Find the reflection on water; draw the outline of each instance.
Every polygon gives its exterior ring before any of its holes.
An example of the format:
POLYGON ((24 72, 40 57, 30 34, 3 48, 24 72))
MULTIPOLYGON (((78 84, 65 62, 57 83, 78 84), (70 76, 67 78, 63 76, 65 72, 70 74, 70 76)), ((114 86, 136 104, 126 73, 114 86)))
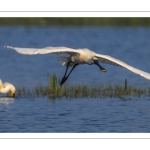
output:
POLYGON ((0 104, 9 104, 14 102, 14 98, 10 97, 0 97, 0 104))

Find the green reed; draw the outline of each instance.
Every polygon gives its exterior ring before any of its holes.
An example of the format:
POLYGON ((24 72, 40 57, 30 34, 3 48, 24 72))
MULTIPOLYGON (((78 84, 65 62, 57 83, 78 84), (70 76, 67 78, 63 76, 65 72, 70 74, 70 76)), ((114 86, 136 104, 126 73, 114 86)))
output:
POLYGON ((44 97, 46 96, 53 99, 58 98, 63 98, 61 97, 70 98, 104 98, 111 98, 130 99, 133 97, 150 97, 150 88, 144 88, 132 86, 127 84, 127 79, 124 80, 126 81, 122 84, 118 84, 114 85, 110 84, 103 86, 105 85, 101 84, 97 86, 93 86, 81 84, 82 85, 70 84, 65 84, 62 86, 60 86, 60 81, 55 74, 53 75, 48 75, 48 84, 45 86, 39 84, 33 88, 32 89, 28 89, 24 87, 20 88, 17 88, 16 92, 16 96, 21 97, 44 97))

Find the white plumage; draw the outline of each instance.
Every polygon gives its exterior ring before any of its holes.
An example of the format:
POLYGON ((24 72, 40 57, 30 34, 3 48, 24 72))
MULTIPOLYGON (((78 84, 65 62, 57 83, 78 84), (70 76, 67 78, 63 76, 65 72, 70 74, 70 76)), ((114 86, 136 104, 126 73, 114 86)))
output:
POLYGON ((2 82, 1 78, 0 80, 0 93, 4 94, 9 92, 12 97, 15 97, 15 93, 16 89, 15 88, 13 84, 12 86, 12 84, 7 82, 3 83, 2 82))
POLYGON ((18 53, 27 55, 44 54, 58 54, 57 59, 63 64, 61 65, 67 66, 67 68, 65 74, 65 75, 62 80, 62 84, 66 81, 72 71, 77 65, 82 64, 88 64, 90 65, 95 64, 99 67, 102 72, 106 72, 106 71, 98 62, 106 63, 109 64, 123 67, 150 80, 150 74, 148 73, 133 67, 123 62, 122 61, 107 55, 98 54, 90 50, 85 48, 83 49, 75 49, 64 47, 47 47, 39 49, 37 48, 22 48, 9 46, 5 46, 3 47, 8 48, 16 50, 18 53), (73 67, 71 71, 67 77, 66 76, 67 71, 69 66, 73 66, 73 67), (63 53, 69 54, 69 56, 61 56, 62 52, 63 53))

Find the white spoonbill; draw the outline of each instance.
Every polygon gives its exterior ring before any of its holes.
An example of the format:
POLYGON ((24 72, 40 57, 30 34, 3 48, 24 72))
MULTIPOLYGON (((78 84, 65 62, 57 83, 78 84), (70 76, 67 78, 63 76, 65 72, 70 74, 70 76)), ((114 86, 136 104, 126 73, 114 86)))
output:
POLYGON ((90 65, 94 64, 98 66, 102 72, 106 72, 107 70, 102 67, 99 63, 100 62, 118 66, 125 68, 150 80, 150 74, 148 73, 133 67, 117 59, 107 55, 98 54, 86 48, 79 49, 75 49, 64 47, 54 47, 36 48, 22 48, 10 46, 5 46, 3 47, 8 48, 16 50, 18 53, 27 55, 42 54, 49 54, 47 53, 54 54, 52 53, 58 54, 58 59, 64 67, 65 66, 66 66, 66 70, 64 75, 62 79, 60 84, 62 85, 68 78, 71 73, 76 66, 80 64, 86 64, 90 65), (72 68, 68 74, 69 75, 65 75, 67 74, 68 67, 72 67, 72 68), (70 56, 61 56, 62 53, 65 53, 69 55, 70 56))
POLYGON ((0 78, 0 93, 4 94, 9 92, 11 96, 11 97, 15 97, 15 93, 16 89, 15 89, 14 85, 13 85, 10 83, 4 82, 6 83, 2 83, 2 81, 0 78))

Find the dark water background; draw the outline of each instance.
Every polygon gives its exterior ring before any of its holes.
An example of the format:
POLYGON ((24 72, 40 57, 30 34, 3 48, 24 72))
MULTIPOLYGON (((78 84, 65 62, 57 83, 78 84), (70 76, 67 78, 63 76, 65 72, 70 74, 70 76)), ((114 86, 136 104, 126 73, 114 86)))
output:
MULTIPOLYGON (((55 55, 35 55, 31 56, 25 55, 21 55, 10 49, 3 48, 4 45, 10 44, 19 47, 33 47, 40 48, 48 46, 64 46, 74 48, 88 48, 98 53, 110 55, 144 71, 150 72, 150 28, 139 27, 135 28, 131 27, 21 27, 15 26, 17 27, 0 27, 0 77, 4 82, 6 81, 12 83, 17 87, 21 87, 24 86, 30 89, 40 83, 46 86, 47 82, 47 74, 56 74, 59 79, 63 76, 65 69, 57 60, 55 55)), ((84 98, 83 99, 77 98, 67 99, 65 98, 52 100, 48 98, 21 98, 9 99, 0 94, 0 132, 83 132, 150 132, 150 97, 145 98, 145 97, 122 100, 115 98, 98 99, 84 98)), ((102 66, 108 70, 107 73, 100 72, 97 66, 82 65, 77 67, 71 75, 67 82, 68 83, 75 83, 91 85, 97 85, 101 83, 106 84, 123 84, 125 79, 127 79, 129 84, 141 87, 150 87, 150 81, 123 68, 102 64, 102 66)))

